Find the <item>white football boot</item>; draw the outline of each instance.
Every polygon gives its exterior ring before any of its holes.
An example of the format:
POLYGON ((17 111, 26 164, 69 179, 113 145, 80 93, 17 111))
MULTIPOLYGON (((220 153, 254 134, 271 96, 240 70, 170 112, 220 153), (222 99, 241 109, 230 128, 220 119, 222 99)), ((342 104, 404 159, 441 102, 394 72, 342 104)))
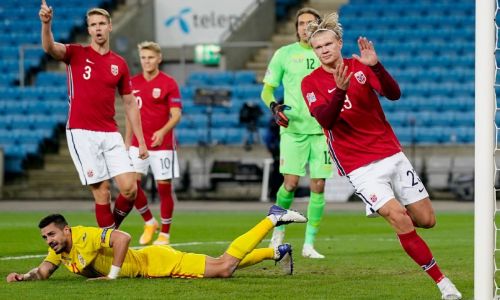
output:
POLYGON ((308 258, 318 259, 322 259, 326 257, 325 256, 321 254, 314 249, 313 245, 308 244, 304 244, 303 247, 302 252, 302 256, 308 258))
POLYGON ((443 300, 458 300, 462 299, 462 296, 455 286, 451 281, 451 280, 446 277, 440 281, 437 285, 441 292, 443 300))

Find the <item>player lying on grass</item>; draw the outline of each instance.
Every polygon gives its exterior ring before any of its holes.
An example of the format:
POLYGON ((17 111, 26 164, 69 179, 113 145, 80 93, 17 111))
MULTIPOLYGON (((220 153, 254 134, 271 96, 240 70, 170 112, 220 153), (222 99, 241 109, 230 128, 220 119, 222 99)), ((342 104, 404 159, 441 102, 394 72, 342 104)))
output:
POLYGON ((54 272, 60 264, 64 264, 70 272, 90 278, 103 279, 115 279, 119 277, 179 277, 183 278, 220 277, 225 278, 231 276, 236 269, 256 264, 265 260, 273 260, 281 264, 286 274, 293 274, 292 248, 290 244, 284 244, 274 248, 255 248, 267 234, 276 226, 294 222, 301 223, 307 222, 307 218, 295 211, 282 209, 277 206, 272 206, 269 211, 268 216, 247 232, 234 240, 224 254, 217 258, 201 254, 181 252, 167 245, 155 245, 136 250, 129 248, 130 235, 119 230, 82 226, 70 227, 63 216, 58 214, 49 215, 40 221, 39 226, 42 237, 49 246, 48 255, 39 266, 24 274, 10 273, 6 278, 7 282, 48 279, 54 272))

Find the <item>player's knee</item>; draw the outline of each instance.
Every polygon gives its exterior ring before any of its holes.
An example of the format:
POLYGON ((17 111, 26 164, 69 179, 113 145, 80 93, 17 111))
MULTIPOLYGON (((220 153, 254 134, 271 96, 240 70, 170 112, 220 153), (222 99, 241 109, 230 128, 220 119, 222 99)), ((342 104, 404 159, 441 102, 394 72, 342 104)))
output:
POLYGON ((133 201, 136 199, 137 195, 137 187, 136 185, 132 185, 129 187, 124 188, 122 191, 119 192, 128 200, 133 201))
POLYGON ((399 231, 403 231, 404 232, 412 230, 414 228, 413 223, 409 215, 407 215, 405 210, 403 209, 395 209, 390 211, 386 217, 386 219, 390 222, 393 227, 399 231))
POLYGON ((311 180, 310 187, 312 192, 317 193, 324 193, 325 181, 321 179, 314 179, 316 180, 311 180))
POLYGON ((235 266, 231 265, 233 264, 226 263, 224 264, 223 264, 221 269, 219 273, 219 277, 223 278, 227 278, 231 277, 235 269, 235 266))
POLYGON ((297 189, 298 185, 298 182, 292 181, 288 181, 290 182, 285 182, 284 185, 285 189, 289 192, 293 192, 297 189))
POLYGON ((419 227, 429 229, 429 228, 433 228, 436 224, 436 217, 435 219, 434 215, 428 215, 423 218, 419 219, 417 223, 419 227))

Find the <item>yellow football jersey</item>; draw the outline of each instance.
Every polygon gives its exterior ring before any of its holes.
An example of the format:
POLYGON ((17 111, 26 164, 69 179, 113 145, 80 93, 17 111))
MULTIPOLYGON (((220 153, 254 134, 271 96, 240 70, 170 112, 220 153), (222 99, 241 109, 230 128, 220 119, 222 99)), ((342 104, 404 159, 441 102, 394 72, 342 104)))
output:
MULTIPOLYGON (((128 249, 125 259, 118 277, 181 277, 190 278, 203 277, 205 269, 205 255, 188 253, 181 252, 167 245, 163 246, 149 246, 138 250, 128 249)), ((110 237, 113 229, 106 229, 91 227, 76 226, 71 228, 73 245, 69 253, 56 254, 53 249, 49 248, 47 257, 44 260, 58 266, 62 264, 71 272, 90 278, 94 277, 107 276, 111 267, 113 259, 113 250, 110 246, 110 237)))

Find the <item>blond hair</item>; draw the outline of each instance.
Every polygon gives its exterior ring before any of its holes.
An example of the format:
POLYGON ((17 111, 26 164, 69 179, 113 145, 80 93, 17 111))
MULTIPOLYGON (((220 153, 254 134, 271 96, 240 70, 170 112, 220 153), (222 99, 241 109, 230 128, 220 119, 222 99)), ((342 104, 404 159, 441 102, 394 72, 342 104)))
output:
POLYGON ((144 50, 150 50, 156 53, 161 55, 161 48, 159 44, 155 42, 149 41, 143 41, 137 45, 139 51, 144 50))
POLYGON ((111 17, 108 11, 104 9, 100 8, 92 8, 88 10, 86 14, 86 19, 88 23, 88 21, 89 17, 93 15, 100 15, 106 17, 109 23, 111 23, 111 17))
POLYGON ((308 24, 306 31, 308 38, 308 42, 311 43, 311 39, 319 32, 324 31, 328 31, 334 33, 339 40, 341 40, 343 35, 343 30, 341 25, 339 22, 339 15, 335 12, 327 16, 322 20, 320 22, 314 21, 308 24))

